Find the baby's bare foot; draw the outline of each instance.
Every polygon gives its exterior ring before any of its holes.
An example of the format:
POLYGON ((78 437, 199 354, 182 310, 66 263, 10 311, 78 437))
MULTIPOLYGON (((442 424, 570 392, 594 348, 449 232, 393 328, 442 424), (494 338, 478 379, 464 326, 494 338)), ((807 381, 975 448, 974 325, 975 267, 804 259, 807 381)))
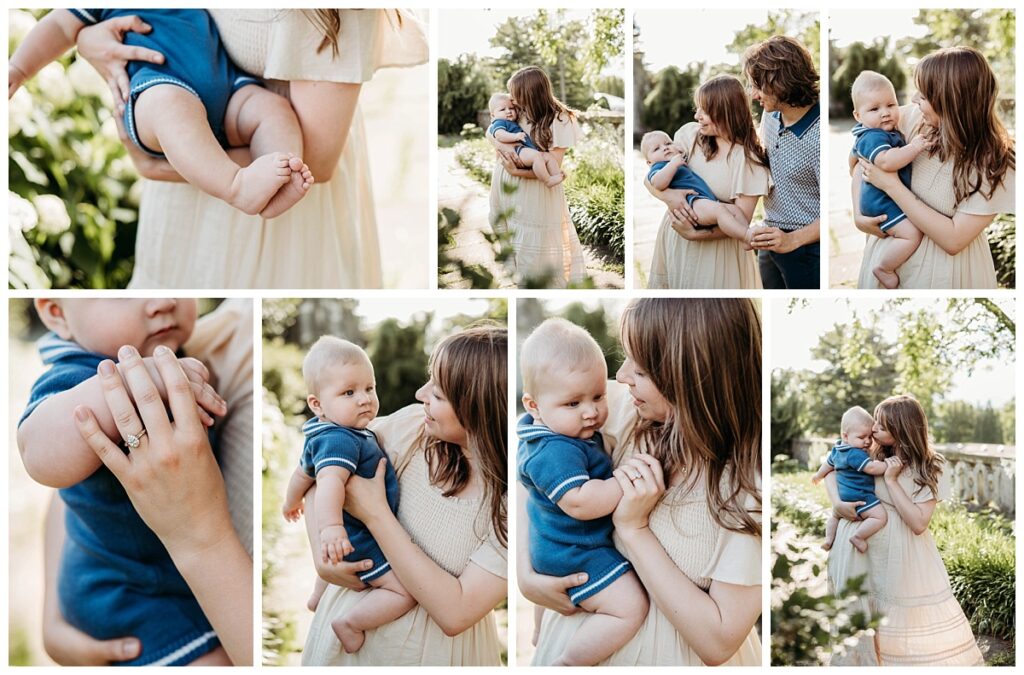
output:
POLYGON ((301 159, 292 155, 288 155, 288 165, 290 173, 289 179, 270 200, 260 214, 264 219, 270 219, 281 215, 304 197, 314 182, 314 178, 307 165, 303 163, 301 159))
POLYGON ((849 541, 860 553, 864 553, 868 550, 868 545, 866 541, 858 536, 856 535, 850 537, 849 541))
POLYGON ((320 600, 322 596, 322 592, 315 590, 310 596, 307 601, 307 609, 312 612, 315 612, 318 606, 320 600))
POLYGON ((255 159, 249 166, 239 169, 232 183, 230 196, 226 201, 234 207, 250 215, 256 215, 261 211, 288 180, 291 175, 288 158, 284 153, 269 153, 255 159))
POLYGON ((825 551, 829 551, 832 547, 834 542, 826 540, 822 545, 822 549, 825 551))
POLYGON ((880 267, 876 267, 873 271, 873 273, 876 278, 883 287, 889 289, 896 289, 899 285, 899 277, 897 273, 884 270, 880 267))
POLYGON ((355 653, 361 648, 365 640, 365 632, 357 630, 350 626, 345 617, 341 617, 331 622, 332 628, 347 653, 355 653))
POLYGON ((564 173, 559 173, 557 174, 553 174, 546 182, 547 187, 553 187, 559 184, 564 181, 565 177, 564 173))

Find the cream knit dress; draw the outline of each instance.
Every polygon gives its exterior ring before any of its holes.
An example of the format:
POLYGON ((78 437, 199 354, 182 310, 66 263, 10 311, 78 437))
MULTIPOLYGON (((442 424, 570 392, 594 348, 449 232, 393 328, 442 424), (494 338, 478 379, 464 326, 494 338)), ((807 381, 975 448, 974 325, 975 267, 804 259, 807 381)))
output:
MULTIPOLYGON (((900 278, 900 289, 956 289, 967 288, 990 289, 997 288, 994 264, 984 230, 961 253, 951 256, 926 235, 914 255, 896 271, 900 278)), ((922 153, 912 163, 911 191, 922 201, 936 211, 950 218, 957 213, 983 215, 1015 212, 1014 193, 1015 171, 1008 171, 1002 186, 996 190, 991 199, 986 199, 978 192, 957 205, 954 200, 953 181, 953 161, 941 162, 938 157, 922 153)), ((879 262, 888 240, 866 234, 867 241, 858 280, 858 287, 876 289, 881 287, 872 272, 879 262)), ((913 136, 912 131, 921 119, 921 111, 915 104, 902 106, 899 129, 909 141, 913 136)))
MULTIPOLYGON (((724 530, 712 520, 702 484, 688 491, 684 485, 670 489, 651 513, 649 520, 650 528, 673 561, 686 576, 706 592, 713 581, 748 586, 761 586, 761 538, 724 530)), ((621 666, 698 666, 704 664, 651 598, 650 609, 645 621, 633 639, 600 665, 621 666)), ((586 613, 564 616, 553 611, 545 611, 532 666, 548 665, 558 657, 586 617, 586 613)), ((619 463, 632 449, 620 446, 619 441, 628 437, 636 418, 631 398, 621 384, 609 383, 609 418, 602 430, 607 447, 615 447, 612 458, 619 463)), ((753 626, 737 651, 724 665, 733 666, 757 666, 761 664, 761 645, 753 626)), ((625 554, 621 543, 616 538, 616 546, 625 554)))
MULTIPOLYGON (((580 283, 586 275, 582 247, 568 209, 563 183, 550 188, 538 180, 511 176, 498 161, 492 174, 490 198, 490 219, 496 229, 506 229, 512 231, 517 281, 550 275, 549 288, 564 288, 568 283, 580 283), (514 186, 515 190, 505 191, 504 185, 514 186), (500 220, 501 215, 508 215, 505 223, 500 220)), ((577 143, 581 135, 578 121, 558 118, 552 125, 552 148, 569 148, 577 143)), ((519 123, 527 133, 531 133, 532 127, 528 120, 520 119, 519 123)))
MULTIPOLYGON (((760 289, 761 282, 754 253, 744 249, 741 242, 732 238, 694 241, 686 240, 672 229, 671 215, 667 211, 657 233, 648 284, 653 289, 760 289)), ((763 196, 769 193, 770 175, 767 168, 754 165, 747 160, 742 146, 720 143, 719 151, 711 161, 707 160, 699 149, 691 153, 689 165, 708 185, 719 201, 732 203, 739 196, 763 196)), ((694 121, 679 128, 674 137, 674 142, 688 149, 692 147, 699 125, 694 121)))
MULTIPOLYGON (((418 442, 424 412, 418 403, 374 422, 372 428, 396 466, 401 466, 404 453, 414 453, 399 477, 400 493, 398 519, 413 541, 435 562, 451 575, 459 576, 470 563, 502 579, 507 579, 507 549, 499 544, 491 526, 488 505, 480 498, 444 497, 441 490, 430 483, 426 461, 418 442)), ((330 585, 321 599, 310 627, 302 657, 302 664, 324 666, 499 666, 501 649, 493 611, 458 636, 448 637, 422 607, 418 606, 394 622, 366 632, 366 642, 356 654, 345 654, 329 623, 353 607, 367 591, 355 591, 330 585)))
MULTIPOLYGON (((315 184, 303 200, 273 221, 247 215, 189 185, 157 181, 144 181, 140 210, 132 288, 380 288, 382 279, 368 149, 361 117, 357 111, 335 173, 329 182, 315 184)), ((268 86, 282 94, 286 80, 304 80, 357 83, 369 80, 377 68, 420 64, 427 60, 427 42, 420 23, 406 15, 398 29, 393 10, 341 10, 340 57, 332 60, 330 48, 316 54, 321 36, 299 10, 254 9, 244 10, 210 10, 231 58, 240 68, 271 81, 268 86)))

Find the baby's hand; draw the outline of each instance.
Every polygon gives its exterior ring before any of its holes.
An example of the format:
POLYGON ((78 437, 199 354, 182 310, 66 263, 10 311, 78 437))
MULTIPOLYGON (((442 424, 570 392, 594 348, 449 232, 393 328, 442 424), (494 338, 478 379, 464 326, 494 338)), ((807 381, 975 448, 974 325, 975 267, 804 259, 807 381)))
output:
POLYGON ((822 479, 821 475, 816 474, 815 475, 811 477, 811 480, 812 484, 816 485, 820 483, 822 479))
POLYGON ((23 83, 25 78, 23 72, 18 68, 12 64, 9 63, 9 100, 10 100, 23 83))
POLYGON ((344 557, 354 550, 349 540, 344 526, 340 525, 331 525, 323 528, 320 533, 322 559, 325 563, 329 562, 335 564, 340 563, 344 557))
POLYGON ((282 507, 282 512, 285 519, 289 522, 296 522, 302 515, 304 511, 304 502, 300 499, 297 504, 291 503, 285 503, 282 507))
POLYGON ((922 133, 917 134, 919 135, 914 136, 908 144, 909 145, 916 150, 921 151, 931 150, 932 144, 928 137, 922 133))
MULTIPOLYGON (((187 357, 177 359, 187 377, 197 404, 200 417, 206 427, 212 426, 214 422, 213 416, 224 416, 227 412, 226 403, 209 382, 212 378, 210 372, 202 362, 196 359, 187 357)), ((163 400, 168 401, 168 394, 152 357, 145 357, 143 361, 163 400)))
POLYGON ((527 136, 528 135, 524 132, 519 132, 515 134, 514 135, 516 141, 521 142, 526 140, 527 136))

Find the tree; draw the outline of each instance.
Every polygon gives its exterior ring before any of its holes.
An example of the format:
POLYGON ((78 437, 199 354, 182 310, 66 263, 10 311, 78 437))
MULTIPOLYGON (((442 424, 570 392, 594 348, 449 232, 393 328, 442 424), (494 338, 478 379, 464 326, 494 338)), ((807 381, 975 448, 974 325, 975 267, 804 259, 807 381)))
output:
POLYGON ((433 315, 426 312, 406 325, 393 318, 386 319, 378 324, 369 337, 367 352, 374 367, 380 406, 379 415, 388 415, 415 400, 415 393, 424 382, 427 374, 428 357, 425 345, 425 334, 433 315))
POLYGON ((589 310, 580 302, 569 304, 561 313, 561 317, 585 329, 595 340, 601 348, 605 356, 607 370, 609 377, 613 377, 623 362, 622 352, 617 333, 607 315, 604 307, 600 306, 593 310, 589 310))
POLYGON ((817 13, 794 10, 783 10, 779 11, 769 11, 767 21, 763 25, 750 24, 737 31, 732 42, 728 47, 728 51, 741 57, 747 48, 776 35, 788 35, 797 39, 808 48, 815 66, 820 71, 819 53, 820 35, 820 24, 817 13))
POLYGON ((972 404, 962 401, 949 401, 941 404, 938 408, 938 413, 930 425, 935 441, 941 443, 960 443, 969 442, 972 438, 977 418, 977 411, 972 404))
POLYGON ((896 382, 896 393, 907 392, 913 394, 921 404, 929 418, 933 415, 935 400, 948 390, 953 375, 947 363, 941 357, 946 348, 939 320, 930 312, 921 310, 900 316, 900 321, 896 367, 898 375, 896 382))
POLYGON ((1000 420, 1000 414, 992 407, 991 403, 987 403, 984 407, 979 407, 972 438, 973 442, 980 443, 1001 444, 1004 442, 1000 420))
POLYGON ((771 453, 773 457, 779 454, 789 454, 789 445, 792 440, 798 438, 804 431, 802 420, 803 406, 802 401, 792 385, 799 375, 791 371, 778 370, 772 373, 771 390, 771 453))
POLYGON ((438 59, 438 133, 458 133, 466 123, 476 123, 478 111, 486 109, 488 99, 495 86, 490 80, 483 65, 476 56, 463 54, 454 61, 438 59))
POLYGON ((851 93, 851 88, 858 75, 865 70, 871 70, 886 76, 892 83, 898 95, 903 92, 907 82, 907 76, 901 61, 894 55, 888 38, 879 38, 869 45, 857 41, 842 49, 835 47, 834 42, 830 42, 830 53, 836 53, 839 66, 832 72, 830 92, 830 111, 837 116, 851 116, 854 108, 851 93))
POLYGON ((684 72, 675 66, 669 66, 659 71, 655 77, 653 86, 643 102, 643 115, 642 124, 644 128, 652 130, 662 130, 671 135, 683 124, 693 119, 696 108, 693 97, 702 80, 704 68, 704 63, 690 64, 684 72))

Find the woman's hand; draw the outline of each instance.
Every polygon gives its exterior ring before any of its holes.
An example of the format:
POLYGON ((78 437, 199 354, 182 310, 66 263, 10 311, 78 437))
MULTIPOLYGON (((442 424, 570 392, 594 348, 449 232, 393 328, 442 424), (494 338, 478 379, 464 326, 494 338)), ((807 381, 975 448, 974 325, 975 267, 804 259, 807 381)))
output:
MULTIPOLYGON (((118 132, 119 139, 140 176, 152 180, 170 180, 178 174, 167 160, 152 156, 142 151, 130 138, 124 125, 123 114, 114 115, 114 119, 118 132)), ((183 179, 178 178, 178 183, 183 179)))
POLYGON ((861 157, 858 161, 864 180, 881 190, 887 192, 898 185, 902 185, 897 172, 893 172, 885 171, 861 157))
POLYGON ((92 411, 82 406, 75 409, 76 423, 83 438, 124 487, 134 507, 144 521, 158 536, 171 554, 200 555, 225 537, 235 536, 228 511, 224 481, 211 449, 207 432, 200 419, 192 387, 173 352, 162 345, 155 350, 154 358, 168 394, 168 402, 173 418, 172 422, 137 350, 129 345, 118 351, 123 380, 112 361, 101 362, 98 371, 105 399, 122 438, 142 434, 137 446, 127 455, 102 432, 92 411))
POLYGON ((883 477, 888 482, 895 481, 899 476, 905 467, 905 465, 899 457, 893 456, 885 459, 886 469, 883 477))
POLYGON ((657 459, 647 453, 637 453, 620 465, 613 473, 623 492, 623 496, 612 515, 616 530, 626 537, 629 532, 642 530, 648 527, 649 516, 666 490, 662 467, 657 459))
POLYGON ((580 609, 569 600, 568 589, 585 584, 589 578, 587 574, 582 572, 560 577, 548 576, 536 573, 532 569, 525 572, 521 570, 517 577, 520 590, 525 598, 533 603, 567 616, 577 613, 580 609))
POLYGON ((751 241, 751 245, 754 249, 761 250, 769 250, 781 254, 788 253, 796 249, 799 245, 790 234, 776 227, 759 227, 758 232, 754 233, 751 241))
POLYGON ((387 500, 385 480, 387 460, 382 458, 378 464, 376 471, 372 479, 364 479, 353 473, 346 482, 344 510, 368 525, 373 518, 386 513, 393 516, 387 500))
POLYGON ((863 500, 857 502, 839 502, 833 506, 833 513, 836 517, 852 521, 857 521, 862 520, 856 510, 857 508, 866 504, 863 500))
POLYGON ((137 16, 123 16, 110 19, 91 26, 84 27, 78 34, 76 43, 79 55, 86 59, 100 74, 106 81, 118 106, 118 112, 122 113, 130 91, 129 79, 127 73, 127 62, 132 61, 142 61, 154 63, 163 63, 164 57, 160 52, 142 47, 123 45, 125 34, 129 32, 148 33, 153 29, 137 16))
POLYGON ((137 638, 125 638, 106 640, 97 640, 70 625, 59 613, 55 615, 44 616, 42 637, 44 649, 53 661, 63 666, 108 666, 115 662, 131 660, 138 657, 141 652, 141 644, 137 638))

